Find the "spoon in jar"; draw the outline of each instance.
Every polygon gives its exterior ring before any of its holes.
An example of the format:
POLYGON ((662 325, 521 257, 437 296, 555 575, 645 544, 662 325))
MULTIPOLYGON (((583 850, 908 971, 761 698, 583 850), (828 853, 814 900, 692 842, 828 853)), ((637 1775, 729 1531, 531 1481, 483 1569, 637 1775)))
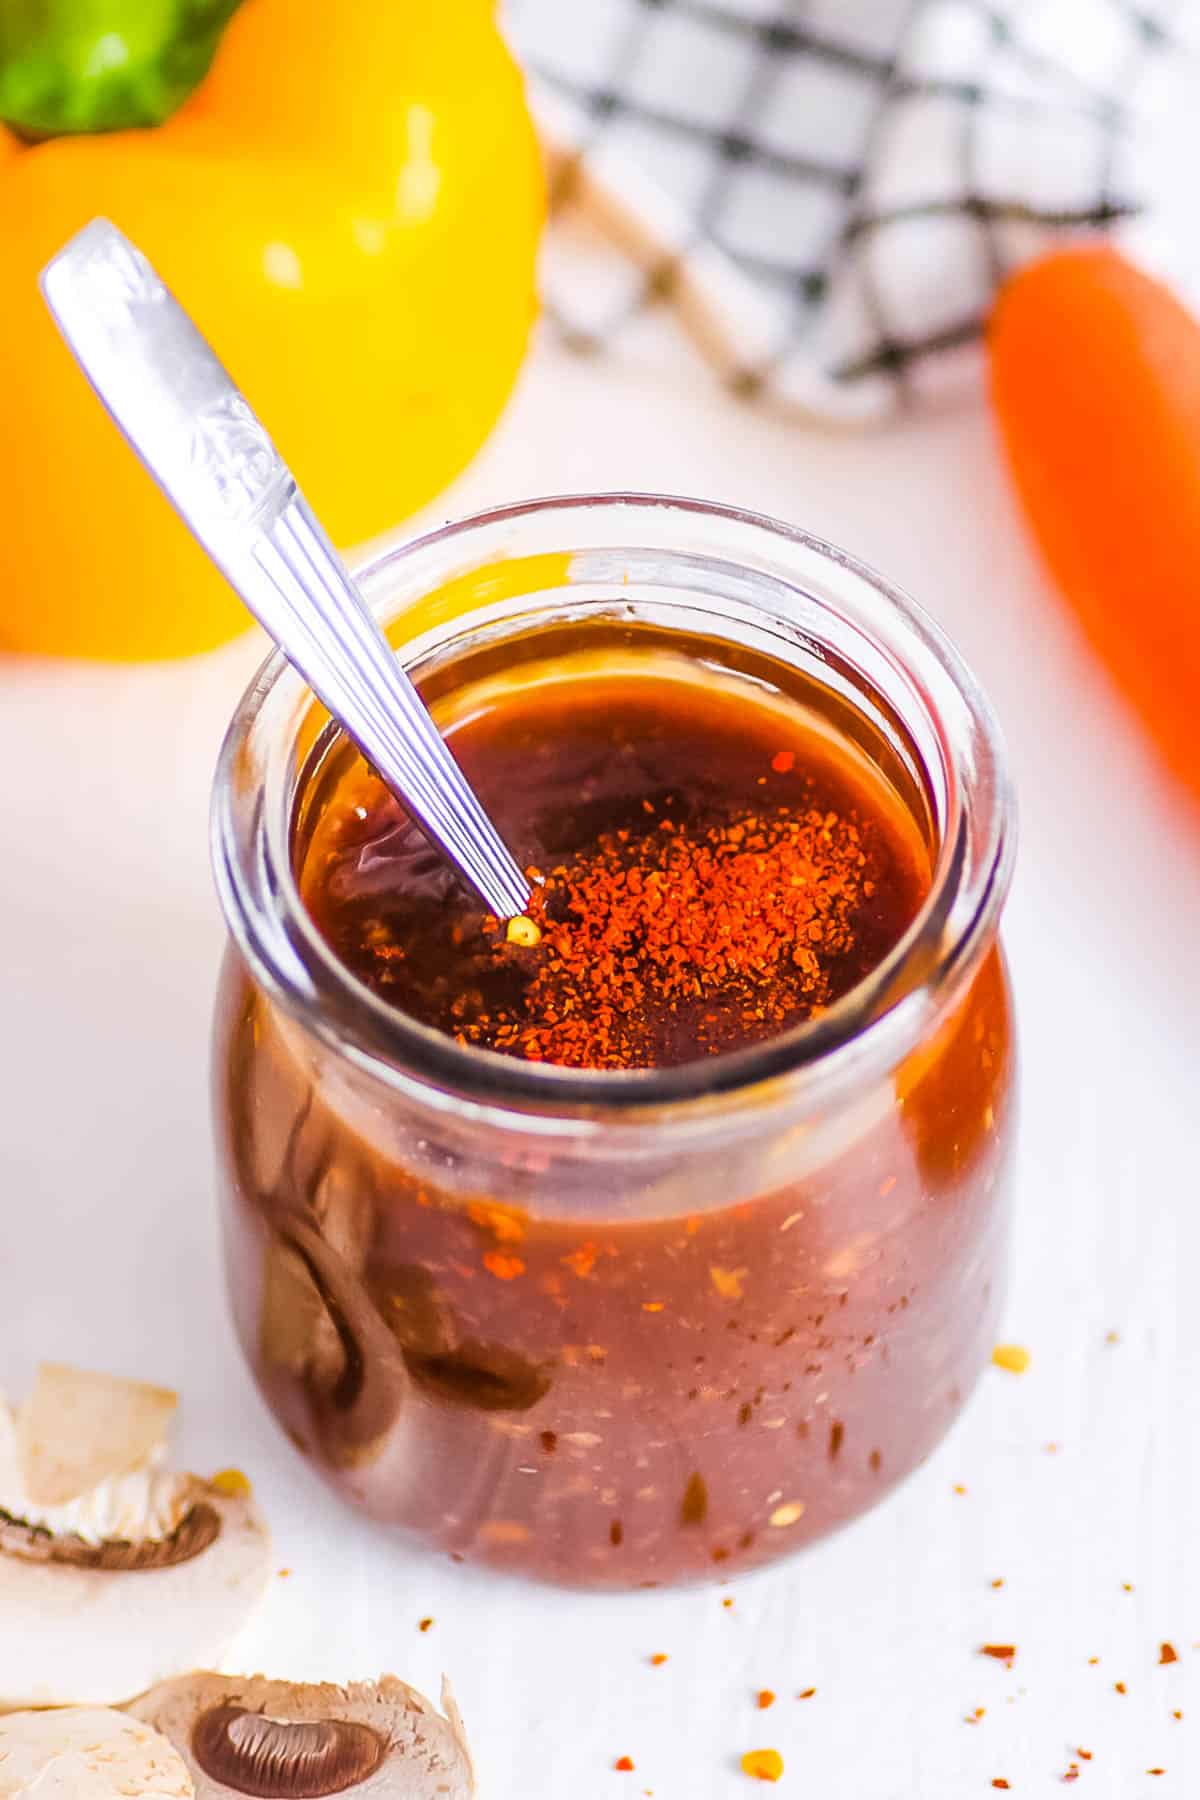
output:
POLYGON ((119 430, 233 588, 393 793, 493 912, 505 919, 524 913, 531 897, 528 883, 462 773, 348 572, 264 428, 199 331, 140 252, 107 220, 88 223, 50 262, 40 277, 43 296, 68 346, 119 430))

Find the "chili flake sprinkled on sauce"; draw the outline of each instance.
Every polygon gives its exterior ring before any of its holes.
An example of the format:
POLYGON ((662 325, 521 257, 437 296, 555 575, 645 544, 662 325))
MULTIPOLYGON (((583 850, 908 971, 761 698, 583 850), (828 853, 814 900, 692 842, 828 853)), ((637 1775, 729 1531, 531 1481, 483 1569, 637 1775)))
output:
POLYGON ((334 804, 321 814, 302 873, 306 902, 337 955, 382 998, 463 1044, 530 1061, 593 1071, 670 1067, 762 1041, 802 1023, 852 989, 899 941, 928 890, 928 853, 912 815, 885 783, 819 733, 804 738, 804 750, 771 747, 779 716, 754 698, 712 694, 690 680, 572 681, 482 708, 451 739, 530 878, 533 894, 524 913, 508 919, 487 915, 438 863, 388 791, 357 764, 348 767, 334 804))
MULTIPOLYGON (((781 807, 759 814, 744 812, 705 827, 680 826, 665 816, 648 831, 617 830, 549 871, 530 903, 529 919, 541 934, 532 954, 521 937, 516 953, 537 959, 512 1005, 480 1013, 469 1000, 457 1007, 459 1041, 563 1066, 614 1069, 653 1066, 662 1060, 661 1029, 646 1012, 649 999, 658 1011, 684 1005, 700 1043, 709 1053, 785 1029, 830 1000, 829 963, 850 953, 869 860, 859 825, 841 816, 781 807)), ((499 959, 510 955, 511 929, 495 918, 483 921, 499 959)))
POLYGON ((1032 1355, 1024 1346, 1003 1344, 995 1346, 992 1353, 992 1361, 994 1365, 1011 1373, 1018 1374, 1024 1373, 1030 1365, 1032 1355))

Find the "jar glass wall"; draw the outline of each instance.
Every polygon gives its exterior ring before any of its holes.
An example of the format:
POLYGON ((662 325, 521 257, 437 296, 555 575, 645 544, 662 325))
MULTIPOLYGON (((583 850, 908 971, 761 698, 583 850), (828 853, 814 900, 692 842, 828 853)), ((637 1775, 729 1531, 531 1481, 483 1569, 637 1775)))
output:
POLYGON ((989 1352, 1002 1293, 1013 1116, 1013 1055, 1008 988, 996 934, 1013 856, 1011 803, 991 713, 954 651, 910 602, 852 559, 802 534, 750 515, 641 495, 548 501, 481 516, 379 558, 363 582, 431 702, 448 703, 469 672, 519 670, 587 641, 664 642, 750 682, 770 668, 819 692, 837 728, 869 749, 928 834, 934 874, 921 914, 878 969, 815 1020, 759 1046, 667 1070, 580 1073, 464 1048, 385 1006, 338 964, 298 898, 295 858, 332 730, 300 680, 274 658, 244 700, 224 747, 214 807, 214 861, 232 940, 217 1011, 215 1094, 227 1261, 238 1334, 260 1387, 297 1446, 353 1503, 433 1549, 565 1584, 635 1586, 732 1573, 793 1550, 873 1503, 928 1454, 956 1414, 989 1352))

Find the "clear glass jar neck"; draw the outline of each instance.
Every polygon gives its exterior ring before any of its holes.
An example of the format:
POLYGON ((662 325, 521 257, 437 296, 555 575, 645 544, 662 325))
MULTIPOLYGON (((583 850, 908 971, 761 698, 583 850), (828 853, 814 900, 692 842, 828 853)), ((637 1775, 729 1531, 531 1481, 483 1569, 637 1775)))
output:
POLYGON ((480 515, 388 551, 358 571, 364 591, 416 678, 426 680, 469 645, 503 645, 542 623, 614 617, 767 648, 897 729, 912 751, 934 820, 938 848, 930 892, 910 930, 880 968, 820 1018, 759 1046, 670 1070, 582 1073, 464 1048, 393 1010, 363 988, 335 958, 301 904, 292 867, 291 830, 305 759, 327 720, 302 682, 278 654, 269 659, 241 703, 222 750, 213 804, 213 862, 227 923, 253 978, 304 1030, 384 1083, 433 1108, 455 1107, 496 1124, 570 1135, 602 1128, 727 1128, 735 1118, 760 1119, 764 1107, 803 1115, 846 1099, 903 1060, 953 1004, 993 940, 1011 872, 1014 846, 1013 804, 996 723, 974 679, 942 633, 910 599, 850 556, 797 529, 754 515, 683 499, 624 494, 541 500, 480 515), (416 607, 425 611, 415 636, 405 631, 416 607))

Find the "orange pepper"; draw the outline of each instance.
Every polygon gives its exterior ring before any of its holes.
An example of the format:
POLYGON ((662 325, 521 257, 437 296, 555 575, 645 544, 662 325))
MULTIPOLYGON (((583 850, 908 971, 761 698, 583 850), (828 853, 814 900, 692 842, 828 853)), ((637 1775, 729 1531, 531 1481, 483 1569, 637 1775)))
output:
POLYGON ((1200 560, 1200 323, 1170 291, 1109 245, 1086 245, 1053 252, 1013 277, 999 296, 989 335, 991 394, 1016 488, 1050 571, 1115 680, 1140 715, 1171 770, 1200 796, 1200 608, 1196 596, 1200 560))
POLYGON ((508 397, 535 313, 534 260, 544 209, 542 169, 520 78, 496 28, 492 0, 455 0, 452 8, 352 0, 247 0, 227 28, 208 76, 163 125, 27 143, 0 128, 0 378, 6 425, 0 463, 0 531, 4 555, 0 648, 129 660, 202 650, 244 629, 248 618, 105 419, 45 313, 35 278, 52 253, 94 215, 111 217, 152 260, 249 395, 337 542, 350 546, 384 530, 434 497, 477 451, 508 397))

